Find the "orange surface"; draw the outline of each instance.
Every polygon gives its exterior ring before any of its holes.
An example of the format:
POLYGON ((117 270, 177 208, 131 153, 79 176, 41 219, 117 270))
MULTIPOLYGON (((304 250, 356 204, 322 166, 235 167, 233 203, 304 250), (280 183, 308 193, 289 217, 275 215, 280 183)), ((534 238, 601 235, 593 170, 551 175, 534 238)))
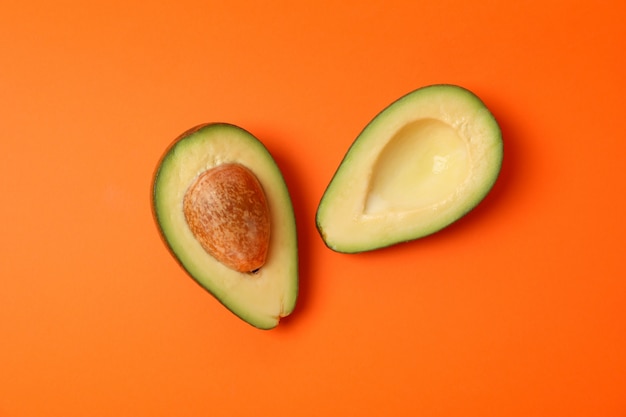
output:
POLYGON ((0 16, 1 235, 0 290, 0 416, 448 416, 626 416, 626 219, 625 187, 626 5, 623 1, 591 2, 342 1, 299 2, 133 1, 26 1, 4 4, 0 16), (165 249, 150 214, 150 184, 155 165, 169 142, 185 129, 208 120, 235 123, 257 135, 276 157, 291 191, 299 227, 301 290, 297 310, 274 331, 259 331, 238 320, 184 274, 165 249), (417 87, 440 82, 460 84, 479 94, 500 121, 506 143, 503 171, 492 193, 473 213, 439 234, 414 242, 367 254, 340 255, 325 248, 314 227, 314 216, 318 201, 348 146, 368 121, 387 104, 417 87))

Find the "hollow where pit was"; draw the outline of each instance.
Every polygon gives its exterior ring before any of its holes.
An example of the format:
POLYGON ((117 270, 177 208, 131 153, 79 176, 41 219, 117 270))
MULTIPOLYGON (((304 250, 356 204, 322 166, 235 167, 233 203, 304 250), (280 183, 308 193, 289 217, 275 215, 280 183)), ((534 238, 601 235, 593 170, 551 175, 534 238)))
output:
POLYGON ((467 144, 453 127, 440 120, 432 118, 423 118, 410 123, 398 130, 385 146, 374 164, 364 206, 364 215, 380 215, 413 211, 434 205, 450 197, 469 174, 470 170, 470 160, 467 144))

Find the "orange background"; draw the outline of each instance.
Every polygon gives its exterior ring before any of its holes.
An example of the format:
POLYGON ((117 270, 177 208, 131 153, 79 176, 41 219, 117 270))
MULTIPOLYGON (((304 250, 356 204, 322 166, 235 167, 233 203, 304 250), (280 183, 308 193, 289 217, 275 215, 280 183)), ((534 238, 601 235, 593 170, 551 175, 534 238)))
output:
POLYGON ((625 187, 626 5, 621 1, 596 2, 336 1, 127 1, 27 1, 5 3, 0 14, 1 237, 0 290, 0 416, 423 416, 626 416, 626 344, 625 187), (260 138, 275 156, 291 191, 299 229, 301 293, 296 311, 273 331, 259 331, 237 319, 183 273, 160 240, 151 214, 149 189, 156 163, 171 140, 189 127, 212 120, 239 124, 260 138), (474 212, 446 230, 425 239, 367 254, 340 255, 325 248, 315 229, 314 214, 321 195, 351 142, 378 111, 408 91, 432 83, 458 83, 482 97, 502 126, 505 144, 504 166, 494 190, 474 212))

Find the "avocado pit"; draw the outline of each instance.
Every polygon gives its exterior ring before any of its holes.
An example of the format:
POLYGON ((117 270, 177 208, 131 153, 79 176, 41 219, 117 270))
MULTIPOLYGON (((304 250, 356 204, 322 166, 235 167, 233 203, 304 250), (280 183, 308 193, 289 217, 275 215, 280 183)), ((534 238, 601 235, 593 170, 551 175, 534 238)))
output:
POLYGON ((261 184, 252 172, 241 164, 233 163, 225 163, 205 171, 200 174, 186 191, 183 201, 184 216, 191 231, 204 250, 224 265, 239 272, 255 272, 265 264, 270 238, 270 215, 267 200, 261 184))

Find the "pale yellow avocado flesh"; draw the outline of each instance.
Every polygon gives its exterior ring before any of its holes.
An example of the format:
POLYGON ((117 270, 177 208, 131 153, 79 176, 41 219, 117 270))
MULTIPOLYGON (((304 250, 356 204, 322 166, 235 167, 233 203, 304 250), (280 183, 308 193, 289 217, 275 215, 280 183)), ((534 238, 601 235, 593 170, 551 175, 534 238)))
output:
POLYGON ((436 85, 422 88, 406 95, 382 111, 363 131, 349 149, 320 202, 316 219, 318 229, 327 246, 336 251, 349 253, 370 250, 429 235, 453 223, 477 205, 491 189, 499 173, 502 160, 502 143, 500 129, 491 113, 474 94, 463 88, 451 85, 436 85))
POLYGON ((213 295, 225 306, 239 317, 254 326, 263 329, 270 329, 276 326, 281 318, 290 314, 295 306, 298 290, 298 261, 295 219, 289 194, 281 173, 266 148, 252 135, 239 127, 227 124, 217 123, 202 126, 184 135, 174 143, 163 158, 156 173, 153 190, 154 213, 162 235, 171 251, 188 274, 213 295), (269 248, 265 264, 255 273, 238 272, 222 264, 206 252, 193 234, 185 218, 183 210, 183 198, 188 188, 201 173, 224 163, 238 163, 250 169, 259 181, 265 193, 269 207, 271 227, 269 248))

